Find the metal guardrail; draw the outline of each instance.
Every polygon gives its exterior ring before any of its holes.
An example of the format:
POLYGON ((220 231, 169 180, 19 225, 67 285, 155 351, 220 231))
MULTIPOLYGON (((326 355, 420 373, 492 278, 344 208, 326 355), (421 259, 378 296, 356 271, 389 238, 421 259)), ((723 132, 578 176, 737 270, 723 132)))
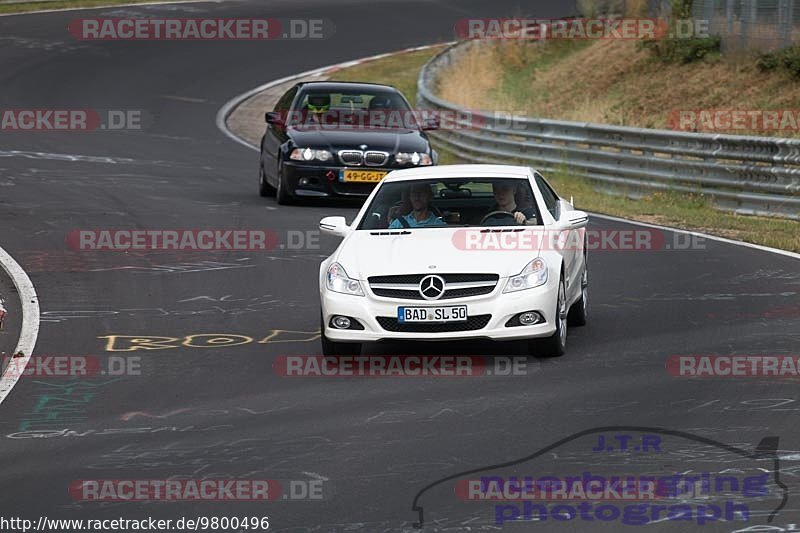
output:
POLYGON ((449 47, 434 57, 422 68, 418 80, 418 106, 423 109, 449 113, 457 118, 452 126, 432 134, 444 149, 472 162, 497 163, 520 162, 533 165, 543 172, 563 168, 617 190, 639 193, 668 190, 708 195, 717 207, 742 213, 800 219, 800 140, 729 135, 714 135, 532 118, 464 109, 435 95, 437 75, 471 46, 480 46, 478 41, 466 41, 449 47))

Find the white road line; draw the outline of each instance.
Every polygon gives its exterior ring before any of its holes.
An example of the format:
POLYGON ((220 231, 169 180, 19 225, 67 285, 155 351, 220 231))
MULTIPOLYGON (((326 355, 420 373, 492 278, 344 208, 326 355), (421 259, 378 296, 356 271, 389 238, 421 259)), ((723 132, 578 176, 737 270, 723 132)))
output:
POLYGON ((782 255, 796 259, 800 259, 800 254, 793 252, 731 239, 716 236, 703 233, 647 223, 606 215, 594 213, 590 213, 590 216, 628 224, 652 228, 699 237, 711 240, 754 249, 761 251, 782 255))
POLYGON ((22 324, 20 337, 17 345, 14 354, 22 352, 23 357, 13 360, 4 373, 0 378, 0 404, 3 402, 16 384, 22 374, 17 369, 26 367, 30 358, 37 340, 40 322, 40 310, 35 289, 29 277, 22 268, 4 249, 0 247, 0 265, 11 278, 17 290, 22 306, 22 324))

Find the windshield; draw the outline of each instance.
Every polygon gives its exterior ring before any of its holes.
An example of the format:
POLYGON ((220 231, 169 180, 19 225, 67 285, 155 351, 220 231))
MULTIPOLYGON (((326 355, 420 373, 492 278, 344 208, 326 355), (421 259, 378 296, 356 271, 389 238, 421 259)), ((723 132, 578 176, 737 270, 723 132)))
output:
POLYGON ((390 182, 382 184, 369 206, 357 229, 361 230, 457 227, 475 227, 541 225, 541 219, 529 181, 521 178, 447 178, 436 180, 421 180, 390 182))
POLYGON ((288 124, 296 127, 300 126, 340 128, 388 128, 419 129, 419 121, 402 96, 394 90, 359 89, 344 91, 330 91, 321 89, 309 88, 300 96, 295 107, 288 118, 288 124))

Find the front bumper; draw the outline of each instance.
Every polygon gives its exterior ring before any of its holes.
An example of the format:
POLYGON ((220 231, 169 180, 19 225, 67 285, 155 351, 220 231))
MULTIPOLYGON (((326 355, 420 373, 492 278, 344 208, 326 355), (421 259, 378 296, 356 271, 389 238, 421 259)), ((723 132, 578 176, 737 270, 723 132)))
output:
POLYGON ((387 173, 396 169, 381 167, 345 167, 336 165, 326 166, 313 165, 291 161, 283 161, 283 178, 288 191, 295 196, 302 197, 367 197, 378 183, 346 183, 339 180, 340 171, 345 169, 382 171, 387 173))
MULTIPOLYGON (((558 284, 549 280, 544 286, 503 295, 502 290, 506 279, 502 278, 495 289, 490 295, 464 298, 441 300, 435 302, 378 297, 370 292, 367 281, 361 281, 367 295, 362 297, 342 294, 330 291, 323 287, 321 291, 321 300, 323 319, 327 325, 335 314, 355 318, 364 326, 364 330, 325 328, 325 336, 332 340, 343 342, 371 342, 383 340, 428 340, 439 341, 486 338, 494 340, 511 340, 550 336, 556 331, 555 320, 558 284), (396 324, 397 308, 401 306, 428 307, 450 306, 466 305, 468 317, 481 317, 490 316, 485 326, 470 330, 430 332, 389 331, 379 323, 378 317, 393 317, 396 324), (511 327, 504 325, 514 316, 525 311, 538 311, 546 321, 529 326, 515 326, 511 327)), ((472 325, 480 325, 481 321, 473 321, 472 325)))

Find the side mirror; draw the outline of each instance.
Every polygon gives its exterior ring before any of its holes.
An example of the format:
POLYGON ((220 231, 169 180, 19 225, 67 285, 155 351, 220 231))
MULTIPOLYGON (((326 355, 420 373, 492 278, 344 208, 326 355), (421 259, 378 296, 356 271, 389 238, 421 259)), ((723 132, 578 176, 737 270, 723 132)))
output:
POLYGON ((281 112, 265 112, 265 123, 275 126, 283 126, 285 121, 281 118, 281 112))
POLYGON ((321 220, 319 224, 320 229, 324 232, 341 237, 347 236, 351 231, 344 217, 338 216, 333 216, 331 217, 326 217, 321 220))
POLYGON ((573 210, 565 213, 565 217, 571 229, 576 229, 585 227, 588 223, 588 215, 586 212, 578 210, 573 210))

